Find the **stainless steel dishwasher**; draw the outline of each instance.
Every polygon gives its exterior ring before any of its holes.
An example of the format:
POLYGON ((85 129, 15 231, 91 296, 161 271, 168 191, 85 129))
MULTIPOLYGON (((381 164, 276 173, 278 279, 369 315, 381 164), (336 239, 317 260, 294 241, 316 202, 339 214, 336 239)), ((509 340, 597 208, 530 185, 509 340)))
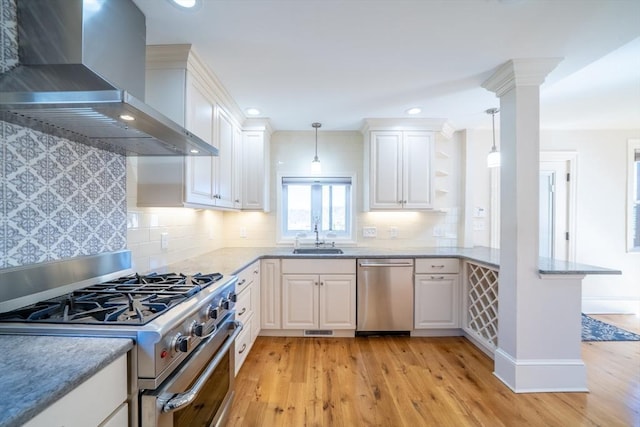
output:
POLYGON ((391 333, 398 334, 407 333, 413 329, 414 303, 413 277, 414 263, 413 259, 358 259, 357 270, 357 325, 356 334, 361 335, 368 335, 382 333, 391 333))

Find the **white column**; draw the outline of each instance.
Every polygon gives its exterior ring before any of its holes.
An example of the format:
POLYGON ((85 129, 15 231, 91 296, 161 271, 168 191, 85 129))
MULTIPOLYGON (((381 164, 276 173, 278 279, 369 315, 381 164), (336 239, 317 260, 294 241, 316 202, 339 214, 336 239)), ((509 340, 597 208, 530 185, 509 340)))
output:
POLYGON ((539 273, 539 208, 539 88, 550 71, 554 69, 561 59, 546 59, 514 59, 504 64, 482 86, 500 96, 500 142, 501 160, 500 183, 500 254, 498 342, 494 363, 495 375, 516 392, 559 391, 586 391, 586 374, 580 351, 580 313, 581 277, 553 276, 557 280, 544 280, 539 273))

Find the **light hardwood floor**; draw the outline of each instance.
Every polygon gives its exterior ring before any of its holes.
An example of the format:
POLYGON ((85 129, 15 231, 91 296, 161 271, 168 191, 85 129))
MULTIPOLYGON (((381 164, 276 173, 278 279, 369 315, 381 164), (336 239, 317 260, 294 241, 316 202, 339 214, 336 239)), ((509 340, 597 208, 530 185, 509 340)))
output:
MULTIPOLYGON (((583 342, 583 357, 587 366, 589 393, 545 393, 515 394, 492 374, 493 361, 462 337, 431 338, 385 337, 357 338, 275 338, 259 337, 236 378, 236 396, 227 426, 489 426, 604 426, 640 426, 640 342, 583 342)), ((640 334, 640 319, 632 316, 593 316, 640 334)))

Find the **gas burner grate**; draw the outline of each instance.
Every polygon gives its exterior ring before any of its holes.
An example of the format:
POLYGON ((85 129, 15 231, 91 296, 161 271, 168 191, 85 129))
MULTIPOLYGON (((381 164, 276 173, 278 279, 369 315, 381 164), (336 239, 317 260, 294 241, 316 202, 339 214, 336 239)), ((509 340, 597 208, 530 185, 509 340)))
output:
POLYGON ((96 324, 100 323, 117 324, 144 324, 173 307, 193 296, 205 288, 223 277, 221 273, 187 275, 174 273, 162 274, 153 273, 145 275, 133 274, 102 283, 88 286, 70 293, 9 312, 0 314, 0 321, 96 324))

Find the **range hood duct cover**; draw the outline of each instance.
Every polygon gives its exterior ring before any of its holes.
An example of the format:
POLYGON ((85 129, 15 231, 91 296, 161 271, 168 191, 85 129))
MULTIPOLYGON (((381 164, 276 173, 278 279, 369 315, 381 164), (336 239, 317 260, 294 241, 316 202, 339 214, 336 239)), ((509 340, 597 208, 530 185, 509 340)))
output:
POLYGON ((145 16, 131 0, 17 0, 19 65, 0 76, 0 119, 123 155, 164 156, 219 155, 216 148, 141 101, 144 97, 146 34, 145 16), (124 114, 136 119, 131 121, 121 119, 124 114))

